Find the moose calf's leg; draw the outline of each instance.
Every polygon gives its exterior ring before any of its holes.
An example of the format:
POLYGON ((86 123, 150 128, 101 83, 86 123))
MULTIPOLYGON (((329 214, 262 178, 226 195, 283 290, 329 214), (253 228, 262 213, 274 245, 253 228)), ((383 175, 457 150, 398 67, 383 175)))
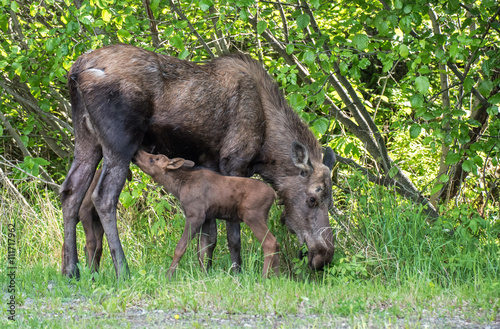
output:
POLYGON ((212 263, 213 253, 217 243, 217 223, 215 218, 207 218, 203 224, 202 227, 198 244, 198 256, 199 262, 201 267, 207 270, 212 267, 212 263), (206 257, 207 258, 206 267, 204 261, 206 257))
POLYGON ((279 274, 279 265, 278 244, 276 239, 270 232, 267 226, 266 222, 267 214, 263 217, 262 215, 250 216, 244 218, 244 222, 247 223, 254 234, 261 244, 262 246, 264 257, 264 263, 262 275, 263 277, 267 277, 269 274, 269 268, 272 267, 275 273, 275 274, 279 274))
POLYGON ((94 257, 93 259, 94 269, 97 272, 100 266, 100 261, 102 256, 103 246, 103 242, 104 230, 102 226, 102 224, 98 216, 97 217, 98 221, 94 220, 93 224, 95 237, 96 237, 96 245, 94 257))
POLYGON ((204 216, 195 216, 191 217, 186 214, 186 222, 184 231, 182 236, 177 245, 175 250, 173 259, 167 274, 168 278, 171 279, 176 269, 181 258, 186 251, 188 244, 192 239, 199 231, 204 221, 204 216))

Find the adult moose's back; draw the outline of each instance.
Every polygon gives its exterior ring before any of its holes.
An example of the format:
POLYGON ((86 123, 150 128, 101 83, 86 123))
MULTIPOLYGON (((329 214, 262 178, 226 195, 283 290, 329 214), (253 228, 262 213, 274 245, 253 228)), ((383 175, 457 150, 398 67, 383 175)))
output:
MULTIPOLYGON (((120 192, 126 179, 129 164, 136 151, 141 148, 174 157, 183 157, 227 176, 250 176, 257 173, 273 186, 284 205, 282 220, 290 231, 297 234, 299 242, 307 244, 309 267, 319 269, 331 261, 334 251, 332 228, 329 224, 328 211, 332 204, 330 171, 335 159, 333 151, 327 147, 324 158, 319 143, 305 124, 287 103, 276 84, 259 63, 244 55, 238 54, 217 58, 203 65, 199 65, 128 45, 114 45, 104 47, 79 57, 70 70, 68 79, 75 136, 75 153, 73 163, 61 188, 61 198, 64 223, 64 257, 61 271, 68 276, 77 275, 76 228, 78 211, 99 162, 103 158, 102 173, 92 198, 102 222, 117 275, 128 272, 127 262, 119 239, 116 221, 116 208, 120 192)), ((241 264, 239 224, 228 224, 228 239, 233 263, 241 264)))

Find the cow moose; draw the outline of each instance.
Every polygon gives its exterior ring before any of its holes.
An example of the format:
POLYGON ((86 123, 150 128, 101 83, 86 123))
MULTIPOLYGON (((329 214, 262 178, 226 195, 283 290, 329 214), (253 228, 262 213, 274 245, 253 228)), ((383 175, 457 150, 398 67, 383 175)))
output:
MULTIPOLYGON (((171 278, 190 241, 201 229, 207 218, 212 221, 216 218, 239 223, 243 222, 247 224, 261 244, 264 254, 263 276, 267 278, 270 267, 277 275, 279 270, 278 244, 276 238, 270 233, 267 225, 268 213, 276 197, 274 190, 266 184, 256 179, 239 177, 223 176, 207 169, 201 168, 193 168, 194 162, 180 158, 169 159, 166 155, 154 155, 140 150, 134 158, 134 163, 138 165, 141 170, 152 177, 154 181, 160 184, 170 193, 178 199, 186 217, 185 229, 181 238, 176 247, 173 259, 168 272, 168 277, 171 278)), ((200 266, 204 266, 204 255, 207 251, 210 259, 213 252, 214 243, 210 243, 208 239, 213 236, 201 236, 198 248, 200 266)))
MULTIPOLYGON (((64 225, 62 273, 68 276, 78 276, 76 238, 76 229, 79 208, 102 158, 102 174, 91 196, 106 235, 117 277, 130 273, 117 230, 116 209, 119 195, 125 181, 130 161, 139 149, 150 150, 172 157, 182 157, 227 176, 249 177, 257 173, 276 190, 284 206, 281 219, 288 229, 297 235, 299 242, 308 245, 308 267, 317 270, 331 262, 334 252, 334 236, 329 221, 328 210, 333 206, 331 172, 336 156, 329 147, 324 154, 319 143, 307 126, 287 103, 277 85, 258 62, 243 54, 235 54, 219 57, 201 65, 145 50, 134 46, 119 44, 104 47, 80 56, 69 71, 68 80, 75 137, 75 149, 73 162, 60 191, 64 225)), ((227 222, 228 241, 233 263, 240 264, 240 223, 227 222)), ((216 222, 203 225, 202 231, 211 231, 216 222)))

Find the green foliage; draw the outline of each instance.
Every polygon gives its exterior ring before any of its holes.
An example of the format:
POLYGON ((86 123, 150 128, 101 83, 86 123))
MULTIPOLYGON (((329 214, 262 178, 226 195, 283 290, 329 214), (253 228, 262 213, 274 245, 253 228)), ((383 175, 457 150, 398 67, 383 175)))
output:
MULTIPOLYGON (((387 2, 390 8, 377 1, 334 2, 322 1, 281 1, 281 5, 272 2, 199 0, 174 2, 175 8, 166 0, 149 0, 149 12, 144 7, 145 1, 106 0, 62 1, 49 0, 25 5, 11 0, 0 0, 0 90, 2 122, 0 126, 0 166, 18 193, 3 188, 1 205, 3 233, 8 221, 17 221, 19 258, 26 278, 33 273, 37 280, 23 280, 29 298, 45 296, 47 280, 56 280, 59 302, 72 293, 67 281, 56 274, 60 266, 62 222, 57 195, 31 180, 47 171, 56 184, 61 184, 68 170, 74 143, 66 74, 78 55, 119 41, 199 63, 228 52, 241 51, 259 59, 279 85, 292 108, 306 121, 322 144, 333 147, 338 155, 354 160, 381 182, 406 174, 424 197, 451 191, 451 184, 460 181, 452 203, 441 200, 440 218, 432 223, 419 206, 397 197, 392 185, 386 188, 367 182, 366 174, 342 163, 334 168, 335 204, 345 215, 330 219, 336 231, 336 253, 333 263, 322 273, 312 273, 306 266, 307 259, 297 259, 298 241, 280 222, 280 207, 273 207, 268 225, 281 246, 282 274, 292 278, 290 286, 272 280, 254 285, 263 264, 260 246, 248 228, 243 226, 244 283, 257 289, 249 291, 257 296, 269 289, 274 292, 253 303, 242 302, 236 294, 211 293, 212 300, 223 301, 225 308, 240 312, 255 308, 261 313, 295 311, 300 307, 316 312, 326 305, 316 293, 308 293, 294 285, 297 281, 311 283, 313 292, 322 282, 335 309, 342 316, 373 308, 362 295, 350 298, 344 290, 345 285, 378 282, 398 290, 402 284, 416 284, 415 290, 436 295, 462 281, 468 287, 493 282, 491 292, 485 293, 483 309, 491 308, 490 300, 498 304, 498 275, 500 118, 498 26, 497 3, 490 1, 461 4, 457 2, 387 2), (385 169, 357 130, 339 121, 342 113, 355 125, 360 124, 349 109, 354 105, 366 108, 364 121, 375 125, 392 161, 385 169), (287 307, 276 298, 288 287, 291 291, 287 307), (342 90, 352 98, 357 95, 360 105, 341 98, 342 90), (441 32, 433 30, 433 11, 441 32), (442 87, 441 75, 447 76, 448 88, 442 87), (445 173, 439 176, 441 158, 445 173), (335 294, 330 291, 340 286, 343 290, 335 294), (290 63, 286 55, 297 61, 290 63)), ((132 287, 117 288, 109 254, 104 254, 101 273, 94 275, 82 268, 82 282, 72 282, 92 300, 91 309, 111 316, 122 313, 134 300, 135 287, 159 307, 202 312, 196 289, 177 290, 179 286, 208 282, 197 266, 194 242, 181 262, 179 282, 167 283, 163 276, 184 226, 184 217, 176 201, 134 167, 135 180, 127 183, 120 197, 119 222, 120 235, 133 272, 132 287)), ((231 263, 225 243, 225 226, 219 223, 219 245, 209 279, 220 283, 214 291, 227 289, 229 285, 241 288, 240 278, 229 275, 231 263)), ((84 232, 78 224, 79 258, 83 259, 84 232)), ((374 303, 386 303, 385 296, 374 303)), ((371 144, 379 137, 370 136, 371 144)))

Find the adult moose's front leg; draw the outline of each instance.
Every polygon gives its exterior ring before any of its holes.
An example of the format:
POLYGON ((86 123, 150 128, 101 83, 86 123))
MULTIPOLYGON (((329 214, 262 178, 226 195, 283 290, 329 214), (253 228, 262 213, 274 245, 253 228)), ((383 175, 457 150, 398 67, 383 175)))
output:
POLYGON ((241 258, 241 242, 240 223, 232 222, 226 221, 227 238, 233 270, 237 273, 240 272, 241 268, 242 259, 241 258))

